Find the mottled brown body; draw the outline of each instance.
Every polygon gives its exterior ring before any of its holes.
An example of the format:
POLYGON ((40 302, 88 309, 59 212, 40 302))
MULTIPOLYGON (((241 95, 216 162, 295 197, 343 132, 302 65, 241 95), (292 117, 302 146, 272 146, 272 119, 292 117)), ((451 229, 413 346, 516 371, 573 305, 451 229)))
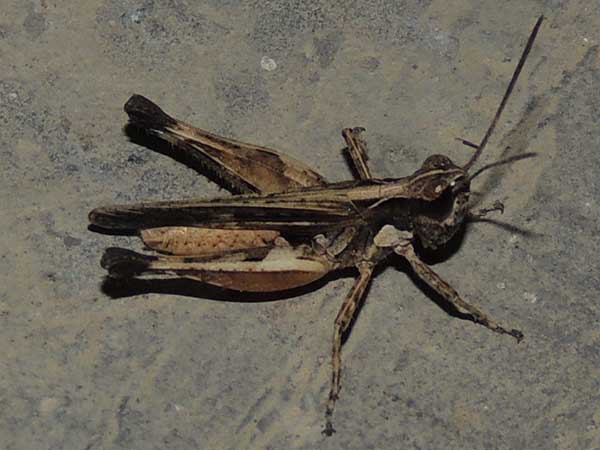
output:
POLYGON ((212 134, 172 118, 150 100, 138 95, 132 96, 124 106, 131 124, 167 141, 184 153, 191 164, 212 172, 221 183, 238 195, 214 199, 197 199, 101 207, 90 212, 89 219, 94 226, 115 231, 137 231, 146 245, 161 255, 148 255, 117 248, 108 248, 101 264, 114 277, 183 277, 237 291, 262 292, 285 290, 311 283, 332 271, 352 267, 359 271, 355 283, 342 305, 334 324, 331 385, 327 406, 326 435, 334 432, 331 419, 340 388, 342 337, 348 330, 372 277, 374 267, 394 252, 406 259, 416 275, 461 313, 494 331, 521 339, 521 331, 502 327, 476 307, 464 301, 454 289, 418 258, 413 245, 418 241, 425 247, 435 249, 447 243, 470 217, 476 216, 469 208, 470 170, 487 143, 518 77, 542 20, 540 16, 532 32, 503 99, 480 145, 462 141, 477 150, 465 166, 457 166, 445 155, 431 155, 413 175, 390 179, 375 179, 367 164, 366 143, 362 136, 363 128, 348 128, 341 131, 358 180, 332 183, 305 165, 275 150, 244 143, 212 134))

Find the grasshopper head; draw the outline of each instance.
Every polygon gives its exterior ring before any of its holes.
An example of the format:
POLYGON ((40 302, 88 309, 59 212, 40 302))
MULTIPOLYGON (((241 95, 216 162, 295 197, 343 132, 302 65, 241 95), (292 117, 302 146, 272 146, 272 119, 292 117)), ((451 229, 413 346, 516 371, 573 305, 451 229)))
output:
POLYGON ((468 199, 471 180, 486 169, 499 163, 485 166, 469 177, 468 173, 482 153, 494 130, 528 56, 544 17, 540 15, 531 33, 500 104, 483 138, 479 144, 474 144, 459 138, 464 144, 476 149, 472 156, 464 166, 458 167, 448 158, 442 155, 433 155, 426 159, 421 169, 415 173, 413 180, 420 182, 414 184, 415 188, 416 209, 413 213, 414 221, 414 231, 419 237, 425 247, 435 248, 449 241, 468 216, 468 199), (440 195, 434 197, 435 192, 440 195))
POLYGON ((425 160, 421 168, 414 174, 423 180, 422 194, 414 205, 413 215, 414 232, 419 238, 424 247, 434 249, 448 242, 460 228, 468 212, 468 204, 470 188, 470 180, 467 172, 453 163, 449 158, 443 155, 432 155, 425 160))

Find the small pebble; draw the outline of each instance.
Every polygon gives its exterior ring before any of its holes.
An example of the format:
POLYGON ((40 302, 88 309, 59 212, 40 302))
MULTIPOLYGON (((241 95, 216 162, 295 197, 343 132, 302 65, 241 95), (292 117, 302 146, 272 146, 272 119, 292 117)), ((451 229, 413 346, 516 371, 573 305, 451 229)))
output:
POLYGON ((273 59, 266 56, 263 56, 260 62, 261 67, 265 70, 268 71, 273 71, 277 68, 277 64, 276 63, 273 59))

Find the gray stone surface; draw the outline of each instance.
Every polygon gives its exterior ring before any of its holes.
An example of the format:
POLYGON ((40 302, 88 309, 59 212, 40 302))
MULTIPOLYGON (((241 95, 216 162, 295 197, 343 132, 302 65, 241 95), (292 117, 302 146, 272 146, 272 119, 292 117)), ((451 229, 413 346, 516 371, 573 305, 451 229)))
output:
POLYGON ((586 1, 367 0, 363 1, 130 1, 2 0, 0 23, 0 123, 0 230, 0 449, 600 449, 600 334, 598 305, 600 246, 600 72, 598 3, 586 1), (538 14, 548 16, 503 119, 483 161, 532 150, 539 156, 488 172, 473 183, 486 205, 502 199, 508 208, 501 220, 531 232, 526 235, 487 224, 470 225, 461 243, 436 260, 435 268, 465 296, 504 323, 522 329, 527 337, 520 345, 470 322, 449 316, 394 263, 379 274, 344 349, 343 387, 335 418, 337 433, 329 439, 320 434, 328 385, 332 322, 352 280, 341 277, 301 296, 268 302, 243 302, 243 295, 217 296, 198 286, 147 284, 108 290, 98 263, 104 247, 114 245, 142 248, 137 239, 96 234, 87 230, 87 211, 102 204, 227 194, 211 182, 165 156, 133 143, 124 133, 123 102, 134 92, 150 97, 175 116, 216 132, 280 149, 307 162, 333 181, 351 177, 340 151, 342 126, 366 126, 372 167, 381 178, 411 173, 427 155, 437 151, 464 162, 471 151, 454 140, 456 135, 477 141, 484 133, 538 14))

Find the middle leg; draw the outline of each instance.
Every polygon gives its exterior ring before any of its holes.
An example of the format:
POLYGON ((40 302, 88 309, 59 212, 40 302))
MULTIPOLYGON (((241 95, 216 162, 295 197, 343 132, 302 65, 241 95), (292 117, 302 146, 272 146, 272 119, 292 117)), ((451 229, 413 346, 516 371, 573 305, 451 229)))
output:
POLYGON ((340 389, 341 371, 341 353, 342 339, 344 334, 347 330, 364 295, 366 289, 372 277, 373 267, 372 263, 366 262, 358 266, 359 272, 359 276, 339 311, 334 324, 334 328, 332 358, 332 374, 329 397, 327 404, 326 415, 327 419, 324 434, 331 436, 335 431, 332 425, 331 418, 340 389))
POLYGON ((342 130, 342 135, 346 142, 347 146, 347 150, 351 158, 354 167, 360 179, 371 179, 372 177, 370 170, 367 163, 368 158, 366 148, 366 141, 360 136, 366 129, 359 127, 354 128, 347 128, 342 130))

